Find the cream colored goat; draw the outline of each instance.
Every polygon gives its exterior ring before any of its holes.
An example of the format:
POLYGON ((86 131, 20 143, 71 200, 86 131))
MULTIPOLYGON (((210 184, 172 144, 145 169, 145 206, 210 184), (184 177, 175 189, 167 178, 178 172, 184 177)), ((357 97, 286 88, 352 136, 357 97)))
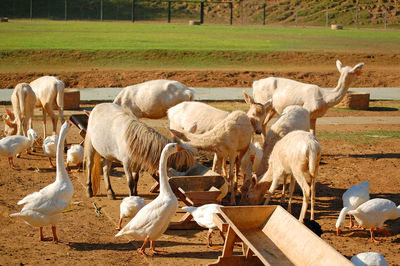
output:
POLYGON ((256 171, 256 176, 258 177, 262 175, 267 171, 268 167, 268 161, 273 148, 278 141, 290 132, 295 130, 299 130, 310 131, 310 116, 308 111, 304 107, 294 105, 286 107, 282 113, 270 128, 267 133, 265 141, 263 145, 262 152, 263 155, 261 161, 257 170, 256 171))
POLYGON ((244 155, 249 147, 253 132, 250 120, 244 111, 233 111, 222 121, 216 125, 213 129, 202 134, 195 134, 184 132, 178 132, 174 130, 171 130, 174 134, 188 144, 199 149, 217 153, 216 170, 220 174, 223 162, 223 158, 229 159, 229 172, 228 177, 230 182, 231 204, 235 204, 235 194, 237 181, 234 175, 234 165, 236 160, 236 170, 240 169, 240 163, 244 155))
POLYGON ((13 114, 6 108, 7 117, 3 117, 5 124, 5 130, 6 136, 11 135, 10 133, 13 133, 15 127, 17 129, 16 134, 20 135, 27 136, 27 130, 32 128, 32 117, 33 117, 36 100, 35 94, 29 84, 25 83, 18 83, 15 87, 11 96, 11 102, 13 110, 13 114), (14 117, 14 119, 8 119, 14 117))
POLYGON ((328 89, 324 89, 316 85, 302 83, 293 80, 282 78, 271 77, 264 79, 258 80, 253 83, 253 96, 256 102, 264 103, 271 99, 272 99, 272 108, 266 117, 265 124, 272 118, 275 113, 281 114, 286 107, 290 105, 300 105, 309 111, 310 115, 310 119, 311 132, 315 134, 316 119, 325 115, 328 109, 340 102, 347 92, 350 85, 361 73, 364 63, 360 63, 353 67, 342 67, 342 63, 337 59, 336 65, 340 75, 337 86, 332 90, 328 89))
MULTIPOLYGON (((269 169, 259 181, 254 176, 246 195, 242 197, 241 204, 244 205, 248 204, 253 205, 260 204, 264 200, 264 196, 270 184, 270 186, 265 204, 269 204, 268 203, 272 194, 275 190, 280 180, 290 176, 295 179, 301 188, 303 193, 303 203, 299 219, 301 222, 304 220, 311 193, 311 219, 314 219, 315 186, 321 154, 321 146, 315 137, 312 133, 300 130, 296 130, 289 133, 276 143, 269 160, 269 169), (311 184, 311 190, 309 184, 311 184)), ((291 181, 288 211, 291 212, 291 198, 295 187, 295 183, 291 181)))
MULTIPOLYGON (((182 131, 200 134, 212 129, 220 122, 228 116, 229 112, 221 110, 205 103, 197 102, 189 102, 185 101, 174 106, 168 109, 168 118, 170 122, 170 128, 178 131, 182 131)), ((262 128, 264 119, 268 110, 269 112, 270 104, 260 104, 255 102, 247 93, 243 91, 245 102, 249 105, 249 109, 247 113, 253 127, 255 133, 260 135, 262 128)))
POLYGON ((113 103, 117 104, 131 111, 136 117, 140 118, 144 117, 148 118, 157 119, 164 117, 168 109, 169 108, 183 101, 194 101, 194 91, 177 81, 160 79, 161 80, 153 80, 131 86, 125 87, 116 97, 113 103))
MULTIPOLYGON (((220 122, 228 116, 230 113, 200 102, 183 102, 172 107, 167 111, 170 124, 170 128, 180 132, 188 132, 197 134, 201 134, 212 129, 220 122)), ((254 132, 260 135, 267 110, 270 108, 270 104, 260 104, 255 102, 247 93, 243 91, 245 102, 249 105, 249 109, 247 113, 253 127, 254 132)), ((250 154, 255 155, 255 161, 253 167, 256 171, 256 167, 260 161, 261 157, 261 151, 256 148, 253 143, 252 145, 251 143, 249 152, 246 153, 242 160, 241 164, 242 168, 241 169, 242 173, 245 173, 245 169, 249 162, 249 158, 250 154)), ((216 172, 216 154, 214 157, 214 162, 212 170, 216 172)), ((225 171, 225 167, 223 167, 224 173, 225 171)))
POLYGON ((64 117, 63 113, 64 109, 64 89, 65 87, 63 82, 57 78, 53 76, 44 76, 33 81, 29 84, 35 93, 36 97, 36 107, 42 108, 43 120, 43 125, 44 131, 43 138, 47 137, 46 132, 46 113, 51 117, 52 123, 53 128, 52 135, 57 135, 57 121, 58 119, 53 110, 56 108, 59 110, 60 119, 62 125, 64 122, 64 117))

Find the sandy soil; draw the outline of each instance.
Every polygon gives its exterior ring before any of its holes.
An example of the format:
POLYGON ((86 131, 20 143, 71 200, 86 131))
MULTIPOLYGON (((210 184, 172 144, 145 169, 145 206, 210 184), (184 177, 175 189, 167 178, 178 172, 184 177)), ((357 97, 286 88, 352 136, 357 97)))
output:
MULTIPOLYGON (((120 199, 127 196, 128 190, 122 168, 116 167, 112 172, 112 184, 117 196, 116 202, 106 198, 103 187, 100 196, 90 199, 85 196, 85 174, 73 173, 69 176, 74 184, 75 192, 69 211, 64 213, 57 229, 62 243, 40 242, 38 229, 30 226, 17 219, 10 219, 8 215, 21 209, 16 202, 29 193, 36 191, 52 182, 55 177, 55 170, 51 168, 40 147, 32 155, 25 154, 14 160, 20 170, 10 170, 7 161, 4 157, 0 160, 0 236, 0 264, 5 265, 25 264, 34 265, 47 265, 51 264, 66 265, 82 264, 109 265, 178 265, 204 265, 216 260, 222 251, 210 249, 205 246, 206 230, 168 230, 156 243, 157 247, 169 253, 148 258, 144 258, 135 251, 143 243, 126 238, 115 238, 115 228, 118 220, 120 199), (97 216, 94 210, 93 201, 101 208, 103 216, 97 216)), ((360 252, 373 251, 383 254, 391 265, 400 265, 400 225, 399 220, 387 222, 384 226, 392 233, 390 238, 377 233, 377 239, 384 241, 377 245, 370 241, 368 231, 354 231, 344 230, 343 235, 339 237, 335 235, 335 222, 342 206, 341 196, 348 187, 366 180, 370 181, 372 198, 381 197, 393 200, 396 204, 400 204, 400 195, 398 190, 400 183, 398 178, 400 165, 400 139, 390 139, 378 138, 368 143, 354 143, 321 138, 320 141, 323 148, 323 154, 318 177, 317 190, 316 220, 320 223, 324 232, 322 238, 348 258, 360 252)), ((317 129, 332 132, 341 131, 356 132, 370 130, 400 130, 400 125, 351 125, 347 126, 327 125, 317 129)), ((148 191, 155 181, 144 172, 139 181, 139 194, 149 201, 157 196, 148 191)), ((73 127, 67 138, 68 144, 81 142, 77 128, 73 127)), ((298 217, 301 205, 301 191, 296 191, 293 214, 298 217)), ((158 121, 150 120, 145 121, 166 134, 164 127, 168 122, 163 119, 158 121)), ((222 244, 219 234, 214 233, 213 239, 216 244, 222 244)), ((34 127, 41 133, 41 124, 36 117, 34 127)), ((50 228, 44 229, 45 236, 51 236, 50 228)), ((277 192, 272 203, 279 204, 277 192)), ((183 213, 180 209, 174 220, 178 219, 183 213)), ((211 157, 207 154, 206 164, 209 165, 211 157)), ((358 111, 351 114, 356 116, 358 111)))

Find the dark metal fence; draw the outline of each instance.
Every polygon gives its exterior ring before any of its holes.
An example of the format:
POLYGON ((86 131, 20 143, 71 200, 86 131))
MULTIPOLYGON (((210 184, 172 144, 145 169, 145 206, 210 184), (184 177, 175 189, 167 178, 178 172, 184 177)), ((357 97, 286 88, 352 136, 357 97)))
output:
POLYGON ((253 0, 220 0, 216 1, 196 0, 72 0, 0 0, 0 17, 17 18, 42 18, 58 20, 102 20, 161 21, 176 23, 186 23, 190 20, 195 20, 202 23, 217 24, 263 25, 268 24, 277 24, 303 26, 311 25, 326 26, 333 24, 351 25, 356 27, 365 25, 383 27, 400 24, 400 9, 396 0, 376 1, 371 0, 337 1, 311 1, 289 0, 285 1, 253 0))

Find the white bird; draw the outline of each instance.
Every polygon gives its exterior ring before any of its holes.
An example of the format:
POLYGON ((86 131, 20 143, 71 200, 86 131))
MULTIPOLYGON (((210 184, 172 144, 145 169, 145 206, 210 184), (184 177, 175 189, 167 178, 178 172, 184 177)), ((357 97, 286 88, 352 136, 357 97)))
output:
POLYGON ((67 154, 67 163, 66 165, 68 172, 70 164, 77 164, 78 170, 79 171, 81 170, 81 166, 84 158, 84 147, 78 144, 74 144, 68 149, 67 154))
POLYGON ((52 158, 56 157, 57 147, 57 145, 59 138, 57 135, 54 135, 46 137, 42 145, 43 151, 45 155, 49 158, 49 161, 52 167, 55 168, 55 167, 52 162, 52 158))
POLYGON ((14 135, 6 137, 0 140, 0 155, 3 156, 7 156, 9 164, 12 169, 16 169, 13 163, 13 158, 24 150, 28 149, 32 147, 34 142, 38 140, 40 137, 33 129, 29 129, 27 132, 28 137, 18 135, 14 135))
POLYGON ((396 207, 395 203, 390 200, 386 199, 379 198, 375 198, 368 201, 360 205, 357 209, 349 211, 348 214, 353 215, 358 223, 362 226, 366 228, 370 228, 371 238, 376 244, 380 242, 374 238, 374 227, 378 231, 382 231, 386 237, 391 235, 388 230, 383 228, 385 220, 389 220, 396 219, 400 217, 400 205, 396 207))
POLYGON ((71 201, 74 191, 73 185, 68 176, 63 157, 63 147, 66 136, 70 128, 70 122, 65 122, 62 126, 60 132, 60 141, 57 146, 56 162, 57 166, 55 182, 45 187, 38 192, 31 193, 18 202, 18 205, 25 205, 20 212, 11 214, 10 217, 19 217, 32 226, 39 227, 40 239, 42 241, 46 240, 43 236, 43 226, 52 225, 53 241, 57 243, 58 239, 56 232, 56 225, 61 216, 63 210, 67 208, 70 201, 71 201))
POLYGON ((120 205, 120 216, 119 225, 117 229, 117 230, 121 230, 122 228, 122 224, 123 218, 132 218, 136 215, 139 210, 143 208, 146 204, 146 202, 142 197, 136 196, 131 196, 123 199, 120 205))
MULTIPOLYGON (((219 212, 217 208, 218 207, 222 207, 222 205, 214 204, 208 204, 198 207, 191 206, 183 207, 181 208, 191 214, 198 225, 204 228, 208 228, 207 241, 207 247, 212 247, 211 235, 214 229, 218 228, 217 227, 217 226, 213 220, 213 214, 219 212)), ((225 239, 223 233, 219 231, 222 238, 225 239)))
POLYGON ((154 241, 160 237, 166 230, 172 217, 175 214, 178 207, 178 201, 171 188, 168 182, 167 169, 167 165, 168 157, 173 154, 186 149, 179 144, 175 143, 168 143, 162 151, 159 165, 160 187, 160 193, 153 201, 143 207, 136 215, 120 232, 115 235, 117 237, 124 235, 130 235, 135 239, 144 241, 142 247, 138 250, 141 255, 148 256, 145 252, 145 247, 150 240, 150 250, 155 254, 162 252, 155 250, 154 245, 154 241))
MULTIPOLYGON (((336 223, 337 235, 340 235, 341 231, 345 222, 345 218, 349 211, 355 209, 363 203, 370 199, 369 192, 369 181, 365 181, 359 185, 355 185, 351 186, 348 190, 346 190, 342 196, 343 203, 343 207, 340 213, 336 223)), ((349 228, 353 228, 354 225, 351 214, 350 216, 350 223, 349 228)))
POLYGON ((359 266, 389 266, 383 255, 380 254, 375 252, 364 252, 353 256, 351 259, 351 261, 354 265, 359 266))

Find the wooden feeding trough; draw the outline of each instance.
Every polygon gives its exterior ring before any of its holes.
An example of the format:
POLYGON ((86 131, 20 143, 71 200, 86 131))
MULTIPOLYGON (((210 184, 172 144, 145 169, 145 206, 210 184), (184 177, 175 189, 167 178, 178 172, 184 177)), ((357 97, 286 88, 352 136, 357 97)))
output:
MULTIPOLYGON (((74 114, 70 116, 69 120, 76 126, 77 126, 80 131, 79 133, 80 135, 83 139, 85 138, 88 122, 88 118, 90 117, 86 114, 74 114)), ((80 143, 82 144, 84 140, 80 143)))
MULTIPOLYGON (((186 174, 185 176, 173 176, 169 179, 169 183, 176 197, 188 206, 201 206, 205 204, 216 203, 220 203, 222 199, 226 196, 228 190, 228 186, 224 178, 201 164, 196 163, 186 174)), ((179 221, 170 223, 169 229, 191 229, 200 227, 192 220, 190 213, 186 213, 179 221)), ((154 186, 152 190, 153 191, 158 186, 154 186)))
POLYGON ((320 238, 281 207, 269 205, 270 206, 252 206, 220 207, 220 214, 215 214, 214 218, 221 232, 228 225, 226 238, 222 255, 216 262, 208 265, 304 265, 352 265, 350 261, 348 260, 332 247, 320 238), (242 255, 233 255, 233 249, 236 242, 242 242, 242 255))
POLYGON ((366 92, 354 91, 348 91, 345 96, 336 107, 345 108, 347 108, 359 110, 367 110, 369 107, 370 94, 366 92))

